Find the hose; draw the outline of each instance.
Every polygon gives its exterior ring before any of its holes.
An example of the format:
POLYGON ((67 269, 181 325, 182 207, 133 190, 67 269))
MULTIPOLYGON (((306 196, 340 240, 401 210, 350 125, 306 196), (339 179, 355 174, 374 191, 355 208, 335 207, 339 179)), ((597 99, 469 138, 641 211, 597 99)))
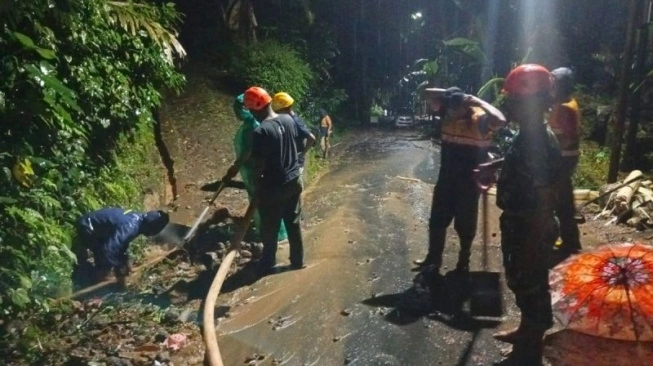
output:
POLYGON ((210 366, 223 366, 223 364, 217 340, 214 315, 215 306, 218 295, 241 243, 249 227, 255 211, 255 198, 250 203, 244 216, 242 224, 234 235, 229 249, 218 269, 204 302, 203 319, 203 337, 206 351, 205 356, 205 363, 210 366))

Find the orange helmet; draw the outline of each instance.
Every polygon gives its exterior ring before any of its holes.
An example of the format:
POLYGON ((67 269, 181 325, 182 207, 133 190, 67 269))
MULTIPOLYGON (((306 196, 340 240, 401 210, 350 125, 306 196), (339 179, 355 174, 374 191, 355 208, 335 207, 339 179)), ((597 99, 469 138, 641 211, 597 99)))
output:
POLYGON ((254 86, 247 89, 244 94, 244 99, 243 101, 245 108, 255 111, 259 111, 268 105, 272 100, 271 96, 269 95, 267 91, 262 88, 254 86))
POLYGON ((551 94, 553 90, 553 78, 550 72, 543 66, 535 64, 524 64, 513 69, 506 78, 503 86, 502 93, 515 97, 527 97, 536 95, 542 93, 546 93, 551 94))

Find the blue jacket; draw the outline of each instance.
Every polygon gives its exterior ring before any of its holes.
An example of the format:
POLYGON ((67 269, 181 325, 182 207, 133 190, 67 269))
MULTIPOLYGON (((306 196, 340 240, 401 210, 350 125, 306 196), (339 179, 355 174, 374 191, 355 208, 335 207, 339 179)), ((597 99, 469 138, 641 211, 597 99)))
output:
POLYGON ((143 234, 144 227, 155 218, 154 212, 143 213, 114 207, 109 207, 92 212, 85 215, 78 221, 77 228, 80 234, 84 236, 88 248, 92 250, 95 255, 101 254, 110 265, 118 267, 127 264, 128 258, 128 249, 129 245, 138 235, 143 234))

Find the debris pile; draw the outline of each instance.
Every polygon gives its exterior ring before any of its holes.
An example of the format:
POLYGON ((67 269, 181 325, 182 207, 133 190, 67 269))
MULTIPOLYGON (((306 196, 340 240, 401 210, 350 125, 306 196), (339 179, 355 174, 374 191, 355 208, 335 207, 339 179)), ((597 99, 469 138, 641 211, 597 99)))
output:
POLYGON ((604 208, 595 218, 601 218, 608 219, 606 225, 613 224, 625 224, 639 230, 645 230, 653 227, 653 182, 650 180, 645 180, 642 172, 638 170, 634 170, 621 182, 616 183, 602 187, 600 191, 605 192, 625 183, 630 182, 609 195, 605 201, 600 203, 604 208))

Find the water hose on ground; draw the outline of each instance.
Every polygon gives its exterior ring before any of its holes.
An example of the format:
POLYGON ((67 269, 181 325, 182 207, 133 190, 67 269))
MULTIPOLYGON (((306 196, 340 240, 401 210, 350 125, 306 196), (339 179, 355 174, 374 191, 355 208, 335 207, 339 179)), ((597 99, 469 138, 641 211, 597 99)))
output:
POLYGON ((217 340, 214 315, 215 304, 221 288, 228 273, 232 263, 240 247, 240 245, 249 227, 255 211, 255 200, 252 200, 249 205, 245 214, 241 225, 234 235, 227 253, 219 267, 204 302, 203 319, 203 336, 206 350, 205 357, 205 363, 210 366, 223 366, 223 364, 217 340))

